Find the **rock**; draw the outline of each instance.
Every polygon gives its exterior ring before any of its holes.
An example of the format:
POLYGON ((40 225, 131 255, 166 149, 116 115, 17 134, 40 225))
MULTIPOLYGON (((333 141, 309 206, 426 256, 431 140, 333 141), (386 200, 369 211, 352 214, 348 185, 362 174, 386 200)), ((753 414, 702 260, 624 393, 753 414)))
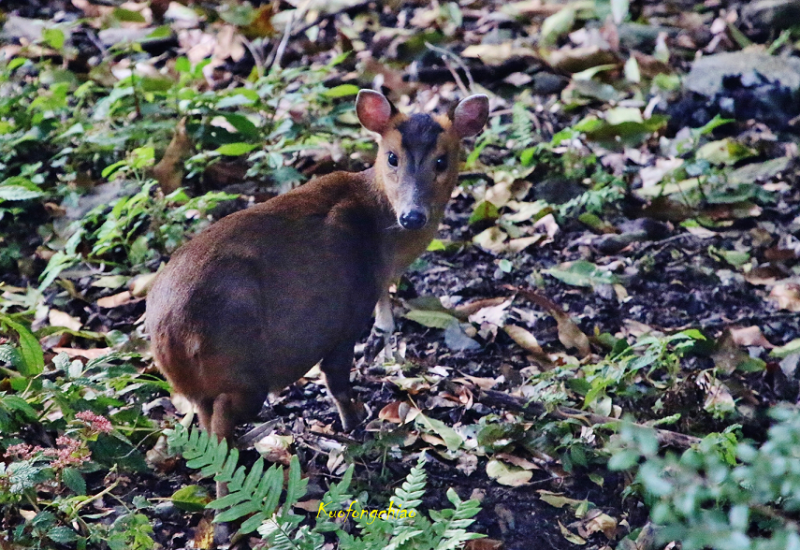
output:
POLYGON ((681 33, 682 29, 674 27, 655 26, 636 23, 621 23, 617 28, 620 44, 625 46, 630 49, 645 52, 652 51, 655 47, 658 34, 665 33, 669 38, 674 39, 681 33))
POLYGON ((779 57, 757 52, 732 52, 703 57, 694 62, 691 70, 684 80, 684 93, 682 99, 666 108, 671 117, 669 130, 674 131, 686 125, 694 127, 703 125, 716 115, 741 121, 754 120, 766 123, 775 130, 798 131, 795 119, 800 113, 800 59, 779 57))
POLYGON ((800 58, 787 58, 772 56, 765 53, 731 52, 702 57, 694 62, 691 70, 684 80, 684 89, 709 97, 725 92, 729 79, 739 77, 743 86, 748 87, 757 85, 765 81, 785 87, 795 93, 800 87, 800 58))
POLYGON ((747 4, 746 2, 742 10, 742 18, 745 23, 758 30, 764 31, 773 30, 782 30, 795 26, 800 19, 800 0, 758 0, 747 4))

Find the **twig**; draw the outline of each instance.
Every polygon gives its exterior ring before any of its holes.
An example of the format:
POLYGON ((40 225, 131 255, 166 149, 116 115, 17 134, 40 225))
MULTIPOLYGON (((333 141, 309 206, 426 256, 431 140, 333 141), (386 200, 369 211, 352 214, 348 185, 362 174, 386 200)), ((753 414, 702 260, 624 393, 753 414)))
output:
POLYGON ((475 83, 469 68, 459 56, 447 49, 438 47, 426 41, 426 47, 435 52, 440 54, 444 63, 453 75, 457 83, 465 94, 469 94, 459 76, 451 67, 447 61, 447 57, 452 58, 464 72, 469 83, 469 90, 473 92, 475 83))
POLYGON ((120 481, 118 478, 117 480, 107 487, 102 491, 90 497, 76 505, 73 511, 75 515, 85 506, 109 493, 115 489, 119 485, 120 481))
MULTIPOLYGON (((588 425, 608 424, 617 425, 621 424, 622 420, 568 407, 557 407, 550 411, 543 403, 534 401, 527 402, 523 399, 515 397, 503 392, 490 390, 484 390, 480 392, 479 401, 490 406, 498 406, 518 412, 526 413, 535 416, 545 415, 564 420, 575 419, 582 421, 588 425)), ((656 434, 660 444, 685 449, 700 443, 699 438, 655 427, 656 434)))
POLYGON ((291 34, 291 30, 295 17, 296 13, 292 13, 289 18, 284 34, 277 48, 276 48, 274 57, 270 65, 269 69, 270 73, 274 69, 280 69, 283 56, 291 34))

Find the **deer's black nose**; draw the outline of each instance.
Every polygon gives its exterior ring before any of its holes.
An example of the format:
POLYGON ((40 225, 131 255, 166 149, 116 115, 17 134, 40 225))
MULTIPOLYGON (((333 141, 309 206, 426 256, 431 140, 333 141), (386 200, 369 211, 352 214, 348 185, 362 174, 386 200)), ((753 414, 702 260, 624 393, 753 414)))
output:
POLYGON ((427 221, 427 216, 422 210, 412 210, 401 215, 399 219, 400 224, 404 229, 416 230, 420 229, 426 225, 427 221))

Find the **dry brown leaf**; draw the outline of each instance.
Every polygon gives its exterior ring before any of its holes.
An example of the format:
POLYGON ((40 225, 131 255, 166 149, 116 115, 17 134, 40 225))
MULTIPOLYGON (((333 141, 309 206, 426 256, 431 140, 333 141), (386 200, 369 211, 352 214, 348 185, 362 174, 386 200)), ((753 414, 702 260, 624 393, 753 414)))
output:
POLYGON ((587 516, 588 520, 585 523, 585 530, 588 535, 590 535, 596 532, 602 532, 609 540, 613 540, 616 536, 618 523, 616 519, 596 509, 595 510, 591 510, 587 516))
POLYGON ((130 291, 125 291, 120 293, 98 299, 96 303, 99 308, 115 308, 138 300, 140 299, 134 299, 130 291))
POLYGON ((576 348, 582 357, 588 357, 591 353, 591 346, 588 338, 580 329, 577 325, 562 308, 552 301, 536 292, 524 289, 519 289, 519 291, 524 297, 548 311, 557 320, 559 340, 566 348, 576 348))
POLYGON ((486 467, 486 472, 489 477, 496 480, 499 484, 503 485, 516 487, 524 485, 528 483, 532 476, 532 472, 513 466, 509 466, 499 460, 491 459, 486 467))
POLYGON ((800 312, 800 284, 796 283, 788 283, 784 282, 776 285, 771 291, 768 299, 774 302, 778 308, 794 312, 800 312))
POLYGON ((520 252, 533 245, 544 241, 546 235, 538 234, 533 236, 511 239, 507 244, 508 251, 515 253, 520 252))
POLYGON ((565 506, 575 509, 585 501, 566 497, 559 493, 555 493, 547 490, 542 489, 537 491, 541 500, 556 508, 562 508, 565 506))
POLYGON ((506 300, 500 304, 483 307, 469 316, 469 321, 478 325, 488 323, 498 327, 502 326, 508 314, 507 310, 511 303, 513 298, 506 300))
POLYGON ((194 548, 204 550, 208 550, 217 546, 214 543, 214 526, 209 519, 203 516, 194 530, 190 541, 194 548))
POLYGON ((499 254, 507 250, 507 246, 505 242, 508 238, 508 236, 503 230, 496 226, 493 226, 476 235, 473 239, 473 243, 474 243, 488 252, 495 254, 499 254))
POLYGON ((293 505, 293 507, 309 512, 314 513, 320 511, 320 506, 321 500, 316 499, 309 500, 298 502, 293 505))
POLYGON ((50 308, 48 315, 48 319, 51 326, 64 327, 74 331, 79 331, 82 326, 80 319, 74 317, 64 312, 50 308))
POLYGON ((538 470, 541 468, 534 463, 523 458, 518 456, 506 453, 497 453, 495 457, 525 470, 538 470))
POLYGON ((534 335, 525 329, 515 325, 506 325, 502 328, 512 339, 517 344, 527 351, 536 354, 543 354, 543 351, 534 335))
POLYGON ((173 137, 166 149, 162 158, 153 168, 153 174, 159 185, 163 193, 167 195, 178 189, 183 184, 184 168, 184 160, 189 157, 195 147, 187 134, 185 126, 186 122, 185 117, 178 122, 173 137))
POLYGON ((147 273, 134 277, 129 283, 129 288, 133 296, 139 298, 144 297, 150 289, 158 273, 147 273))
POLYGON ((417 408, 409 405, 407 402, 396 401, 386 405, 379 413, 379 419, 398 424, 408 423, 416 418, 420 412, 417 408))
POLYGON ((462 51, 461 56, 467 58, 479 58, 484 64, 491 65, 499 65, 513 57, 538 57, 536 51, 531 48, 516 46, 513 42, 509 41, 501 44, 488 44, 470 45, 462 51))
POLYGON ((50 350, 56 354, 65 353, 71 358, 81 357, 89 360, 93 360, 107 355, 113 351, 111 348, 99 348, 83 349, 60 347, 55 347, 50 350))
POLYGON ((744 273, 744 277, 747 282, 753 285, 760 286, 772 285, 778 280, 786 277, 786 272, 777 266, 763 266, 754 268, 744 273))
POLYGON ((574 544, 579 545, 586 545, 586 540, 570 531, 558 520, 558 524, 561 532, 565 539, 574 544))
POLYGON ((458 457, 457 460, 456 468, 465 475, 469 476, 477 470, 478 464, 478 457, 470 453, 465 452, 461 452, 458 457))
POLYGON ((556 220, 553 214, 547 214, 547 215, 538 220, 533 226, 534 230, 544 232, 548 238, 545 242, 541 243, 543 245, 549 243, 559 231, 560 229, 556 220))
POLYGON ((462 377, 451 380, 456 383, 470 383, 476 386, 481 389, 490 389, 497 385, 498 380, 493 378, 478 377, 467 375, 463 375, 462 377))
POLYGON ((625 319, 622 324, 623 330, 623 335, 630 336, 637 338, 645 334, 656 332, 653 327, 632 319, 625 319))
POLYGON ((464 550, 501 550, 504 544, 502 541, 488 538, 482 538, 480 539, 475 539, 468 541, 464 547, 464 550))
POLYGON ((737 328, 732 328, 730 331, 734 343, 740 346, 759 346, 770 349, 776 347, 765 338, 759 326, 749 326, 751 327, 737 328))
POLYGON ((478 299, 455 307, 455 311, 459 313, 461 317, 466 318, 482 309, 499 305, 509 299, 506 297, 498 297, 494 298, 478 299))
POLYGON ((268 461, 272 463, 280 463, 288 466, 291 458, 290 448, 293 443, 293 436, 282 436, 275 434, 270 434, 256 441, 253 446, 258 453, 268 461))
POLYGON ((548 60, 555 69, 571 73, 577 73, 601 65, 608 65, 612 64, 621 66, 622 63, 618 55, 613 52, 605 50, 601 50, 598 46, 587 46, 589 47, 571 48, 562 48, 558 50, 549 51, 548 60))

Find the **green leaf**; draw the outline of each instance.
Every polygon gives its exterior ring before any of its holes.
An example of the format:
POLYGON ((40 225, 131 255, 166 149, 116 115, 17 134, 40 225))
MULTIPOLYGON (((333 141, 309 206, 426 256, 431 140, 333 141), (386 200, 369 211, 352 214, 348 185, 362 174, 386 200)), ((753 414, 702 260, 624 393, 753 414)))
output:
POLYGON ((329 98, 337 98, 346 97, 358 94, 360 90, 358 86, 351 84, 343 84, 327 90, 321 94, 329 98))
POLYGON ((468 221, 469 224, 472 225, 480 221, 487 220, 493 220, 499 218, 499 212, 497 207, 489 201, 482 201, 476 205, 468 221))
POLYGON ((244 143, 238 142, 240 143, 233 143, 224 145, 218 148, 216 152, 222 155, 229 156, 240 156, 248 153, 254 149, 259 146, 256 144, 252 144, 244 143))
POLYGON ((577 260, 579 261, 570 262, 542 271, 565 283, 573 286, 592 287, 602 284, 613 284, 618 282, 617 278, 613 273, 599 269, 595 264, 584 260, 577 260))
POLYGON ((454 322, 458 322, 456 318, 448 313, 440 311, 420 310, 411 310, 404 315, 404 317, 429 328, 445 329, 454 322))
POLYGON ((77 541, 79 538, 75 531, 66 526, 55 526, 47 532, 47 537, 54 542, 61 544, 65 544, 77 541))
POLYGON ((635 466, 639 458, 639 454, 632 450, 623 450, 614 453, 610 458, 608 464, 608 469, 614 471, 627 470, 635 466))
POLYGON ((62 30, 54 28, 49 29, 45 29, 42 33, 42 37, 47 44, 51 47, 56 50, 60 50, 63 48, 65 41, 65 36, 62 30))
POLYGON ((20 176, 14 176, 3 181, 0 185, 0 200, 16 201, 21 200, 26 200, 40 197, 45 194, 37 185, 31 182, 28 178, 20 176))
POLYGON ((576 16, 576 10, 570 6, 566 6, 554 14, 546 18, 541 27, 540 38, 540 45, 545 46, 553 45, 561 35, 565 34, 571 30, 575 22, 576 16))
POLYGON ((432 252, 446 250, 447 247, 445 245, 441 240, 437 239, 433 239, 427 248, 427 252, 432 252))
POLYGON ((771 356, 780 358, 784 358, 790 355, 800 353, 800 338, 795 338, 786 344, 782 346, 773 349, 770 353, 771 356))
POLYGON ((415 421, 417 425, 425 427, 435 432, 442 439, 449 450, 456 450, 462 445, 463 441, 462 437, 454 430, 439 420, 420 414, 416 417, 415 421))
POLYGON ((205 509, 205 505, 211 501, 210 495, 205 489, 197 485, 188 485, 174 492, 170 499, 176 507, 189 512, 197 512, 205 509))
POLYGON ((24 363, 20 366, 20 373, 26 377, 33 377, 44 371, 44 361, 42 349, 39 342, 36 338, 26 327, 7 316, 0 315, 0 323, 9 327, 19 334, 19 350, 24 363))
POLYGON ((629 13, 629 0, 611 0, 611 6, 612 16, 614 21, 617 25, 623 22, 627 17, 629 13))
POLYGON ((67 467, 62 472, 62 481, 68 488, 78 495, 86 495, 87 488, 86 483, 81 473, 75 467, 67 467))
POLYGON ((115 8, 113 11, 113 17, 122 22, 142 23, 146 23, 146 20, 142 14, 137 11, 130 10, 121 8, 115 8))

